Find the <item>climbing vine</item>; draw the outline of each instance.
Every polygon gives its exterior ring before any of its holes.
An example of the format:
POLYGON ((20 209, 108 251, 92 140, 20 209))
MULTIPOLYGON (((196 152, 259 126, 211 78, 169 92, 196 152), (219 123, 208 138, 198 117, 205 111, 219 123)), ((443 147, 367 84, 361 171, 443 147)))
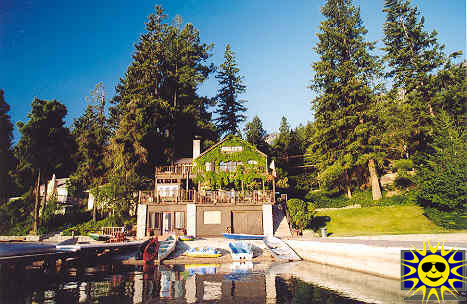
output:
POLYGON ((206 186, 214 188, 219 188, 223 186, 234 186, 240 189, 242 181, 245 188, 253 188, 257 186, 259 180, 265 181, 267 178, 267 158, 252 145, 246 141, 230 134, 224 141, 196 159, 194 162, 194 169, 197 175, 196 181, 206 186), (230 162, 236 162, 236 170, 233 172, 226 172, 221 169, 221 163, 226 164, 230 162), (242 147, 241 151, 230 152, 222 151, 222 147, 242 147), (207 172, 206 167, 206 163, 210 163, 211 170, 207 172))

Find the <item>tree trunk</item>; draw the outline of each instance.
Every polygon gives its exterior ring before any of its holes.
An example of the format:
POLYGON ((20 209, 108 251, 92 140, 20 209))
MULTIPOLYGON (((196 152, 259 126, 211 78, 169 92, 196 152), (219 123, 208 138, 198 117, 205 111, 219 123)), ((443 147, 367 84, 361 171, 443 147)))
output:
POLYGON ((98 187, 97 186, 96 195, 94 198, 93 207, 93 222, 96 222, 96 208, 97 210, 96 206, 97 202, 98 191, 98 187))
POLYGON ((380 189, 378 176, 376 170, 375 161, 371 158, 368 163, 368 167, 369 169, 371 186, 372 190, 372 194, 373 200, 378 200, 382 198, 381 189, 380 189))
POLYGON ((350 185, 350 178, 348 172, 348 170, 345 170, 345 177, 346 183, 347 195, 350 200, 352 197, 352 195, 350 185))
POLYGON ((34 213, 34 219, 33 228, 34 234, 36 234, 37 236, 38 226, 38 212, 40 193, 40 175, 41 177, 40 167, 39 169, 36 184, 35 202, 34 213))
POLYGON ((49 179, 45 178, 45 182, 44 197, 43 197, 39 211, 39 223, 42 224, 43 216, 45 208, 47 203, 48 185, 48 180, 49 179))

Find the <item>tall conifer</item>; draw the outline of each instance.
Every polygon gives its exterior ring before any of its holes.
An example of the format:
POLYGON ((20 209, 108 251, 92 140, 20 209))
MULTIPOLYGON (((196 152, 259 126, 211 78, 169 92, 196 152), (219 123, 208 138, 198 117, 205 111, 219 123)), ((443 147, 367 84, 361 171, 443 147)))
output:
POLYGON ((7 113, 9 112, 10 106, 5 102, 4 98, 4 94, 3 90, 0 90, 0 204, 4 203, 8 197, 10 190, 11 182, 9 172, 13 159, 12 151, 11 147, 13 126, 11 122, 10 117, 7 113))
POLYGON ((243 83, 242 78, 239 74, 239 69, 236 62, 235 54, 231 49, 230 45, 227 43, 224 55, 225 61, 221 65, 216 77, 219 81, 219 87, 217 96, 215 98, 218 103, 218 108, 215 112, 220 116, 215 119, 219 132, 222 135, 230 133, 233 134, 240 134, 240 125, 246 118, 245 112, 247 111, 244 100, 239 100, 239 95, 246 91, 246 87, 243 83))
POLYGON ((335 180, 342 181, 350 199, 351 195, 351 179, 353 170, 358 166, 364 165, 369 159, 369 154, 367 142, 367 128, 368 120, 366 113, 371 103, 374 92, 373 83, 375 78, 380 72, 380 66, 378 60, 371 52, 374 48, 374 42, 368 42, 363 38, 367 32, 360 17, 360 10, 352 4, 350 0, 328 0, 320 10, 326 19, 321 22, 320 31, 317 35, 320 40, 314 50, 320 55, 320 61, 313 63, 315 74, 311 87, 319 94, 313 101, 313 107, 315 114, 316 133, 314 143, 312 148, 319 157, 320 171, 322 176, 333 176, 335 180))

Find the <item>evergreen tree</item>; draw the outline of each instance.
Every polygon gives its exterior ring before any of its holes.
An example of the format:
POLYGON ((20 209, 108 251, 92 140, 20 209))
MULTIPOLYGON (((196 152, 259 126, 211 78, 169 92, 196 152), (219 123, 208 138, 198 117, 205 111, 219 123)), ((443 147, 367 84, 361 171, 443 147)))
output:
POLYGON ((210 122, 211 116, 206 110, 209 105, 209 99, 197 95, 196 90, 215 68, 206 64, 212 46, 200 42, 198 30, 190 23, 183 26, 181 20, 178 16, 173 24, 168 23, 162 7, 156 5, 156 13, 149 16, 146 25, 146 32, 140 36, 132 62, 116 89, 116 95, 111 102, 115 105, 111 108, 111 123, 114 135, 111 144, 112 152, 124 154, 114 158, 126 163, 114 167, 122 168, 122 174, 133 172, 141 177, 152 177, 154 166, 169 162, 179 156, 192 155, 191 143, 194 135, 200 135, 209 140, 216 139, 217 136, 214 125, 210 122))
POLYGON ((256 115, 252 120, 251 122, 247 123, 244 129, 245 135, 246 140, 255 146, 261 151, 265 153, 268 153, 268 148, 269 146, 265 141, 267 134, 263 127, 262 123, 259 117, 256 115))
POLYGON ((239 71, 240 71, 237 65, 234 52, 231 49, 229 44, 227 44, 225 49, 224 58, 225 59, 224 63, 220 65, 220 69, 215 78, 219 80, 219 86, 218 93, 215 99, 218 103, 218 108, 215 113, 219 115, 215 120, 220 135, 231 133, 232 134, 240 134, 240 129, 239 124, 246 120, 246 115, 244 114, 247 110, 244 104, 247 101, 238 99, 238 96, 246 91, 246 86, 243 84, 242 77, 238 75, 239 71))
POLYGON ((364 36, 367 32, 360 17, 360 11, 358 7, 353 6, 350 0, 328 0, 321 10, 326 19, 321 23, 318 43, 314 50, 320 55, 321 60, 312 64, 315 71, 314 81, 311 86, 319 95, 313 100, 313 107, 315 115, 316 132, 312 150, 317 156, 321 178, 330 178, 336 181, 344 181, 342 186, 346 187, 348 197, 351 198, 351 181, 352 173, 357 167, 362 166, 368 161, 368 145, 362 145, 367 139, 367 128, 368 120, 366 114, 373 100, 374 90, 373 86, 375 77, 380 74, 380 66, 376 57, 370 53, 374 48, 374 42, 368 42, 364 40, 364 36))
MULTIPOLYGON (((18 160, 18 165, 17 170, 28 173, 35 178, 35 197, 34 220, 34 231, 37 232, 38 225, 39 205, 39 189, 41 182, 46 183, 54 173, 58 176, 67 176, 73 169, 74 164, 71 157, 76 149, 76 145, 68 128, 64 127, 64 118, 67 112, 65 105, 62 104, 55 100, 51 101, 41 100, 36 97, 32 103, 32 111, 26 116, 29 118, 28 123, 18 122, 17 125, 21 134, 21 137, 15 149, 15 153, 18 160)), ((47 187, 45 187, 44 199, 41 209, 45 207, 47 192, 47 187)))
MULTIPOLYGON (((105 101, 104 88, 102 83, 98 83, 88 99, 90 102, 84 114, 74 122, 73 134, 78 146, 78 157, 79 161, 77 170, 70 178, 70 184, 69 191, 71 195, 77 196, 85 190, 100 186, 103 180, 106 169, 104 159, 110 133, 105 115, 105 101)), ((96 204, 94 204, 93 213, 93 219, 96 220, 96 204)))
MULTIPOLYGON (((436 73, 445 64, 449 65, 450 59, 458 56, 461 52, 456 52, 447 57, 443 52, 444 46, 438 43, 436 31, 429 33, 424 30, 424 16, 420 17, 417 6, 411 6, 410 0, 386 0, 382 11, 386 13, 386 21, 384 25, 384 48, 385 54, 383 58, 388 64, 389 70, 386 76, 392 78, 394 83, 393 88, 396 92, 392 94, 396 99, 393 103, 394 112, 409 112, 412 119, 401 129, 395 132, 406 133, 408 128, 411 134, 407 139, 407 155, 427 150, 433 130, 433 119, 438 111, 446 107, 434 98, 439 89, 436 83, 436 73)), ((388 121, 399 119, 392 114, 388 121)))
POLYGON ((13 126, 11 122, 10 117, 7 113, 9 112, 10 106, 5 102, 4 98, 4 94, 3 90, 0 90, 0 204, 2 204, 7 200, 9 195, 11 192, 11 181, 9 171, 13 162, 13 157, 11 145, 12 141, 12 136, 13 126))

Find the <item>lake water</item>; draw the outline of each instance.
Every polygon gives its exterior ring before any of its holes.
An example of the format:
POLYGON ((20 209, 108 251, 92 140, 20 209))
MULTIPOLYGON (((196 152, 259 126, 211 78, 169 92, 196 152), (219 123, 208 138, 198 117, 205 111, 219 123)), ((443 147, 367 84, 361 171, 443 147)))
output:
POLYGON ((39 268, 31 269, 21 272, 14 271, 2 276, 0 286, 0 303, 168 303, 342 303, 401 303, 400 282, 393 281, 331 267, 304 262, 280 264, 255 264, 251 263, 231 264, 153 266, 149 267, 120 265, 100 265, 81 267, 63 267, 55 274, 46 274, 39 268), (371 284, 365 289, 366 283, 371 284))

